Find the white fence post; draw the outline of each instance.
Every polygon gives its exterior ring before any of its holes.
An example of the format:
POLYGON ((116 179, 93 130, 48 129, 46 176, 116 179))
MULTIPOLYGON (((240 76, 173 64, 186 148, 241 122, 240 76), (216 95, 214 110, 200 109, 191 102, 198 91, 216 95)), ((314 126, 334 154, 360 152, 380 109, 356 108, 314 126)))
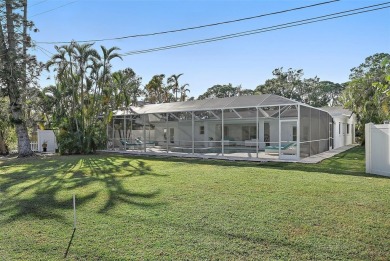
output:
POLYGON ((381 124, 375 125, 371 123, 365 125, 366 151, 366 173, 381 175, 390 177, 390 124, 381 124))

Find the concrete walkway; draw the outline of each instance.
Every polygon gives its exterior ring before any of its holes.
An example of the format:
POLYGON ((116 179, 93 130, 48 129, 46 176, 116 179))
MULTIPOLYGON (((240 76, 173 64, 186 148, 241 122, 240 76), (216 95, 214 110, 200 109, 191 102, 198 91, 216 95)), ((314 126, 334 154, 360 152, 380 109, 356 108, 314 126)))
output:
POLYGON ((173 152, 166 153, 151 151, 144 152, 142 151, 121 151, 103 150, 99 152, 109 153, 128 154, 132 155, 145 156, 170 157, 189 158, 214 159, 220 160, 239 161, 265 162, 297 162, 302 163, 313 164, 318 163, 325 159, 332 157, 353 147, 357 146, 357 144, 353 145, 349 145, 342 147, 329 151, 324 152, 313 156, 302 159, 298 161, 294 160, 282 160, 274 156, 272 157, 263 153, 259 153, 259 157, 257 158, 255 153, 237 153, 230 154, 228 157, 227 155, 223 156, 219 155, 203 154, 171 153, 173 152))
POLYGON ((340 153, 350 149, 356 146, 358 146, 358 144, 352 144, 328 151, 323 152, 306 158, 301 159, 301 160, 297 162, 302 163, 304 163, 313 164, 321 162, 321 161, 332 157, 340 153))

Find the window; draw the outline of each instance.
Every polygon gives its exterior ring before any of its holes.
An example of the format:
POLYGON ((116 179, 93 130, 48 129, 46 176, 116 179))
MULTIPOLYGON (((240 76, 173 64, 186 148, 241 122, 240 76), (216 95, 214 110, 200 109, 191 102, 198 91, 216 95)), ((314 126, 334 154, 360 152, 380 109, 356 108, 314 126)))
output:
POLYGON ((242 140, 247 140, 256 139, 256 126, 242 126, 242 140))
POLYGON ((264 142, 266 142, 265 146, 270 146, 270 142, 269 144, 270 138, 270 124, 269 122, 265 122, 264 125, 264 142))
POLYGON ((226 136, 224 137, 229 136, 229 130, 228 126, 224 126, 224 136, 226 136))
POLYGON ((204 126, 200 126, 200 134, 204 134, 204 126))
POLYGON ((170 143, 174 143, 174 128, 170 128, 170 143))
POLYGON ((292 135, 293 141, 297 141, 297 126, 293 126, 292 133, 293 131, 292 135))
POLYGON ((339 121, 339 134, 341 134, 341 123, 339 121))
POLYGON ((346 128, 347 126, 347 134, 349 134, 350 128, 350 124, 347 124, 346 128))

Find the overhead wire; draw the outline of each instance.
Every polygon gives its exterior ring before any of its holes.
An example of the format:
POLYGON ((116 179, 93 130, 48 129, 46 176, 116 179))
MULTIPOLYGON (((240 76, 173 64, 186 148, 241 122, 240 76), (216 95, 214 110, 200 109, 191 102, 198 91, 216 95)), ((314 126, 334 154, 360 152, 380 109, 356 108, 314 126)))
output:
POLYGON ((47 52, 44 48, 43 48, 37 45, 36 48, 49 58, 51 58, 50 54, 49 56, 47 52))
POLYGON ((264 17, 283 13, 295 11, 327 4, 340 1, 341 0, 332 0, 330 1, 322 2, 314 4, 283 10, 254 16, 247 17, 231 20, 202 25, 196 26, 177 29, 158 32, 139 34, 130 35, 111 38, 95 39, 85 40, 63 41, 56 41, 36 42, 42 44, 68 44, 74 42, 84 43, 87 42, 96 42, 116 40, 121 40, 131 38, 145 37, 173 33, 181 32, 191 30, 199 29, 203 28, 216 26, 224 24, 234 23, 264 17))
POLYGON ((389 4, 390 2, 358 8, 349 10, 316 17, 305 19, 287 23, 266 27, 256 29, 237 33, 224 35, 216 37, 192 41, 171 45, 147 49, 138 50, 126 52, 120 55, 126 56, 146 53, 172 49, 201 44, 218 41, 250 35, 263 33, 293 27, 314 23, 322 21, 335 19, 358 14, 370 12, 383 9, 390 8, 390 6, 387 6, 375 8, 369 10, 365 10, 357 12, 356 11, 386 4, 389 4))
POLYGON ((34 17, 50 12, 64 7, 77 2, 79 1, 77 0, 76 1, 70 2, 60 6, 54 8, 40 13, 35 14, 29 17, 34 17))
POLYGON ((31 5, 28 7, 33 7, 37 5, 41 4, 48 1, 49 0, 45 0, 41 1, 37 3, 31 5))
POLYGON ((36 47, 42 49, 48 53, 52 55, 56 55, 54 53, 39 45, 35 45, 36 47))

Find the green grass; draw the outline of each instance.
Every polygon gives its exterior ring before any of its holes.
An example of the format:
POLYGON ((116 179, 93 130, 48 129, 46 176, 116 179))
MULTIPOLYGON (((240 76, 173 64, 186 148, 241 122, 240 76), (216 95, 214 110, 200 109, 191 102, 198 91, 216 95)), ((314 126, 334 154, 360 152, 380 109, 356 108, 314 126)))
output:
POLYGON ((76 193, 78 223, 67 257, 72 260, 197 260, 201 259, 244 260, 274 259, 295 260, 351 260, 388 260, 390 253, 390 179, 364 174, 364 149, 356 148, 316 165, 291 163, 254 163, 164 158, 128 157, 115 155, 61 156, 22 160, 14 159, 0 160, 0 260, 58 260, 63 258, 73 232, 72 194, 76 193))

